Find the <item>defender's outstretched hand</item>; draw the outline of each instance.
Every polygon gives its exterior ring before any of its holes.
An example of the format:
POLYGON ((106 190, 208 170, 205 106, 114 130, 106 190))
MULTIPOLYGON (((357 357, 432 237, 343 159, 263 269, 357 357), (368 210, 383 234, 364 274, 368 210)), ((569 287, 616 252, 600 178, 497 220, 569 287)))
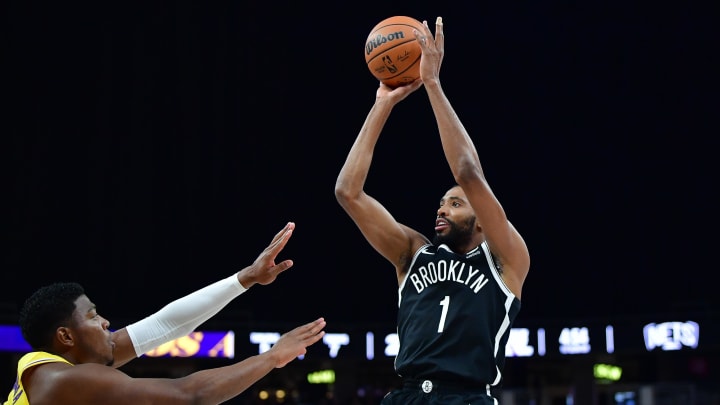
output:
POLYGON ((326 333, 322 330, 326 325, 326 321, 321 317, 314 321, 298 327, 282 335, 279 339, 269 350, 272 354, 276 356, 276 368, 281 368, 299 356, 306 354, 308 347, 321 339, 326 333))
POLYGON ((238 273, 238 279, 244 288, 249 288, 256 283, 266 285, 272 283, 280 273, 292 267, 294 263, 291 259, 284 260, 279 263, 275 263, 277 257, 289 240, 295 227, 295 222, 288 222, 274 237, 269 245, 256 259, 251 265, 245 268, 238 273))

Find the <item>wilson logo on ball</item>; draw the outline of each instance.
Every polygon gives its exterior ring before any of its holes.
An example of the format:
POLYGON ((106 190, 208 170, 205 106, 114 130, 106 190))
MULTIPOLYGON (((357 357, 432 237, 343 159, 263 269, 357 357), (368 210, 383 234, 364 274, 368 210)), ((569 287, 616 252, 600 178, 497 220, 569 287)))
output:
POLYGON ((398 40, 406 40, 405 34, 401 31, 397 31, 386 35, 377 34, 376 38, 369 39, 366 45, 366 52, 369 56, 374 50, 378 48, 382 45, 398 40))

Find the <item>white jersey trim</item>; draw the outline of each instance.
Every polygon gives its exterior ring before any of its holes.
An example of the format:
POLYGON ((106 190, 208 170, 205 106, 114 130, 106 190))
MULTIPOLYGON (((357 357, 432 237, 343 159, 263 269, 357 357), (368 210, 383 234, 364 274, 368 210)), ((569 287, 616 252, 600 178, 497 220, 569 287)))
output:
POLYGON ((427 249, 433 245, 429 243, 422 246, 416 251, 405 275, 398 289, 398 308, 400 307, 402 296, 402 292, 404 288, 409 275, 410 271, 413 267, 419 255, 427 250, 427 249))

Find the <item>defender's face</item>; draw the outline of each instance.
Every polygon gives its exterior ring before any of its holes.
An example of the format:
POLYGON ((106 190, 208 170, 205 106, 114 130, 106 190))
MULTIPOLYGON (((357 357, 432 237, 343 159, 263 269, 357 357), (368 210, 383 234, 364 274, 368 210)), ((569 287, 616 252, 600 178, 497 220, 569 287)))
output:
POLYGON ((71 329, 73 334, 73 341, 75 346, 74 351, 77 358, 81 363, 96 363, 108 365, 112 365, 114 361, 113 349, 115 345, 112 339, 111 331, 109 329, 109 321, 104 318, 97 313, 95 305, 91 302, 87 296, 82 295, 75 302, 76 308, 73 314, 73 325, 71 329))

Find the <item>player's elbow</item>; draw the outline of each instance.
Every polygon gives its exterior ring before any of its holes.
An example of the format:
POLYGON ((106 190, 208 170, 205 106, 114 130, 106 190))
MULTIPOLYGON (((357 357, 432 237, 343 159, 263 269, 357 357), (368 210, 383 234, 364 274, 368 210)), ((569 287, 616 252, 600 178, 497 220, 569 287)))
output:
POLYGON ((364 194, 363 190, 357 191, 343 187, 336 187, 335 192, 336 200, 346 213, 352 216, 360 214, 357 213, 362 212, 367 200, 365 199, 366 195, 364 194))
POLYGON ((358 198, 358 193, 352 190, 345 182, 338 180, 335 185, 334 192, 337 201, 343 206, 354 200, 358 198))

